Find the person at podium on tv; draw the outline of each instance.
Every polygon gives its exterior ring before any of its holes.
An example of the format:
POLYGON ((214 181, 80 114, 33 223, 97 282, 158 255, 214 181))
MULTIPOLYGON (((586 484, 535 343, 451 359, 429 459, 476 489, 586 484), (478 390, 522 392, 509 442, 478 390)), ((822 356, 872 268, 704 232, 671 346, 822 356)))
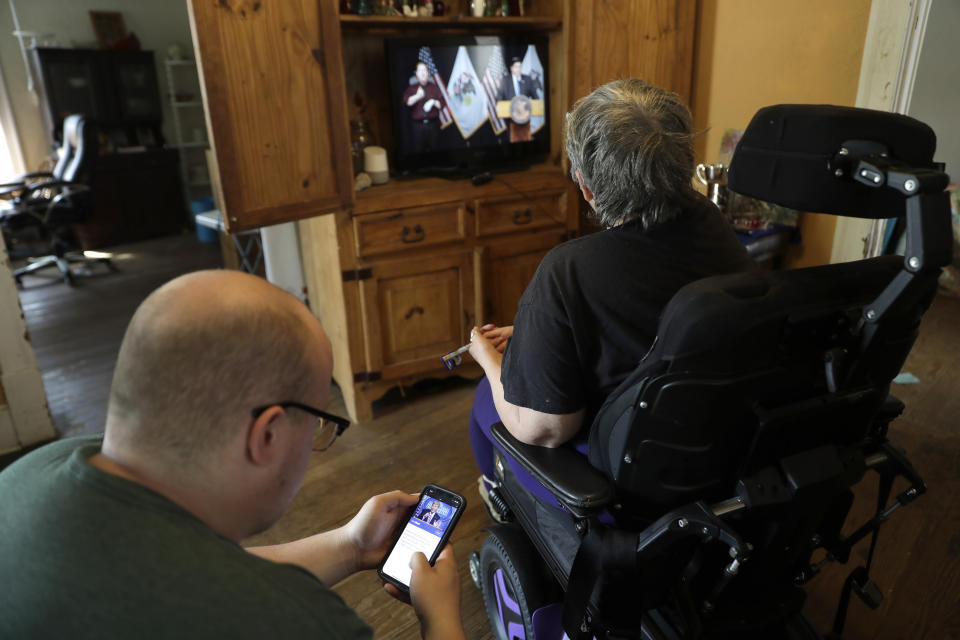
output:
POLYGON ((404 106, 410 110, 413 151, 417 153, 438 150, 440 128, 440 111, 445 105, 443 96, 438 86, 430 80, 430 75, 427 65, 420 60, 416 65, 415 72, 415 80, 405 91, 402 98, 404 106))
POLYGON ((536 97, 535 86, 534 80, 528 75, 522 74, 522 60, 518 57, 511 58, 510 72, 502 80, 498 89, 497 98, 498 101, 508 101, 519 95, 526 96, 532 98, 536 97))

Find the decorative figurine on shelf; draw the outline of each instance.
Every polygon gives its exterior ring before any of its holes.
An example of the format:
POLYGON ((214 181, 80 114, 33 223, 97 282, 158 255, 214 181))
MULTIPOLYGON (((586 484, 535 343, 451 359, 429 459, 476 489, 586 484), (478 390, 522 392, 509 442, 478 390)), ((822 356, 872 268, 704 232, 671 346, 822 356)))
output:
POLYGON ((393 0, 376 0, 376 5, 374 11, 376 15, 385 16, 398 16, 402 14, 393 6, 393 0))
POLYGON ((434 5, 432 0, 424 0, 420 11, 421 15, 432 16, 434 15, 434 5))
POLYGON ((356 13, 359 15, 370 15, 374 12, 371 4, 371 0, 357 0, 356 5, 356 13))
POLYGON ((417 17, 417 10, 415 6, 411 3, 405 2, 403 5, 403 12, 404 16, 409 17, 417 17))
POLYGON ((434 5, 434 15, 439 17, 444 15, 445 11, 445 5, 443 0, 435 0, 434 5))

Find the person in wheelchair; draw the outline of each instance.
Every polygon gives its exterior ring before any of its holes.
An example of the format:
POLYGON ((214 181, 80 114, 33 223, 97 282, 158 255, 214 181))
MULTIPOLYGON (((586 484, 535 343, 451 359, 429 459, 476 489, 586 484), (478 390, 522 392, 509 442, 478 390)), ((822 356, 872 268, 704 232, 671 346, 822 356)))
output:
POLYGON ((487 374, 477 391, 470 424, 470 439, 482 475, 481 495, 496 524, 469 564, 497 639, 802 640, 840 639, 852 595, 876 609, 884 595, 869 576, 879 528, 893 513, 926 492, 924 483, 904 452, 887 439, 888 426, 905 408, 890 392, 936 291, 940 268, 951 261, 950 213, 943 165, 932 161, 937 139, 930 127, 903 115, 828 105, 774 105, 756 113, 733 155, 728 182, 734 192, 799 210, 878 219, 905 217, 908 237, 906 256, 888 256, 788 271, 752 270, 718 213, 692 194, 689 114, 673 95, 632 79, 608 84, 577 103, 567 118, 566 136, 572 175, 607 229, 560 246, 547 255, 524 295, 513 326, 474 328, 470 351, 487 374), (869 536, 872 542, 842 587, 831 634, 821 635, 802 614, 806 584, 831 562, 849 562, 855 545, 869 536), (856 485, 869 473, 878 476, 876 511, 866 523, 848 523, 856 485))
POLYGON ((692 116, 678 95, 636 79, 611 81, 577 102, 565 119, 566 148, 572 176, 604 230, 559 245, 547 254, 521 299, 513 326, 473 328, 470 353, 487 374, 477 391, 470 423, 471 445, 484 478, 493 478, 489 427, 500 420, 519 441, 553 448, 576 437, 613 389, 635 368, 653 343, 661 310, 681 286, 707 276, 752 269, 752 262, 715 205, 691 188, 694 165, 692 116))

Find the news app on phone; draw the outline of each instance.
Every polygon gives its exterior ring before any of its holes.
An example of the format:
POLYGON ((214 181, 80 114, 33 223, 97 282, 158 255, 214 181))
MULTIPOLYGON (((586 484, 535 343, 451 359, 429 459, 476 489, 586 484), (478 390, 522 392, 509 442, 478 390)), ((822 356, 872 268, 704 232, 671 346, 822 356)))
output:
POLYGON ((410 559, 415 552, 422 552, 432 564, 448 539, 453 526, 459 518, 464 504, 463 498, 457 494, 428 484, 424 490, 419 501, 380 568, 381 576, 391 582, 408 587, 411 576, 410 559))

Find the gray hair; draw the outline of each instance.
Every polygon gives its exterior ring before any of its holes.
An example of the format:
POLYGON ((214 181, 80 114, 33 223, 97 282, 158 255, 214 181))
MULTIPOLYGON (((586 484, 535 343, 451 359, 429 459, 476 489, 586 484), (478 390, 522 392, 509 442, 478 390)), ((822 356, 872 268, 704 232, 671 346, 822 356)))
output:
POLYGON ((575 103, 565 119, 565 139, 571 175, 575 181, 579 172, 584 183, 594 194, 595 215, 603 226, 610 228, 638 218, 643 228, 649 228, 676 216, 696 196, 691 184, 694 167, 692 115, 678 95, 632 77, 607 83, 575 103))

